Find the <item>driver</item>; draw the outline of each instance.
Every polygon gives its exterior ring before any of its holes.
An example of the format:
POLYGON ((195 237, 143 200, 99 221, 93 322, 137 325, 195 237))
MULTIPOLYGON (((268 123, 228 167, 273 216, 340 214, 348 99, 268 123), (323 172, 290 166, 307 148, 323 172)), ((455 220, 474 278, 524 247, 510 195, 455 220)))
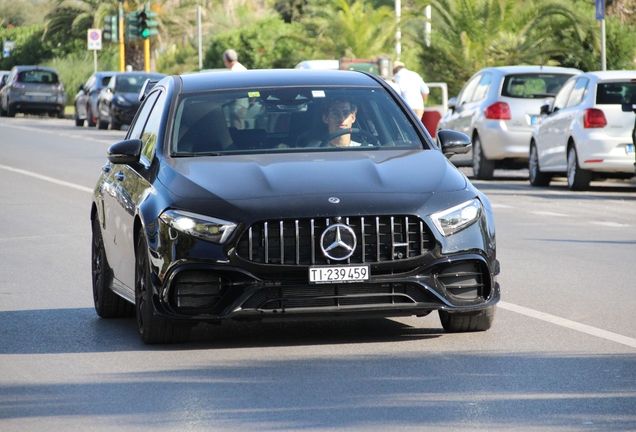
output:
POLYGON ((349 130, 349 133, 344 133, 330 140, 329 145, 337 147, 358 146, 362 144, 351 140, 351 129, 353 124, 356 120, 357 107, 349 101, 341 100, 337 100, 327 106, 322 115, 323 122, 327 124, 329 135, 330 136, 339 131, 349 130))

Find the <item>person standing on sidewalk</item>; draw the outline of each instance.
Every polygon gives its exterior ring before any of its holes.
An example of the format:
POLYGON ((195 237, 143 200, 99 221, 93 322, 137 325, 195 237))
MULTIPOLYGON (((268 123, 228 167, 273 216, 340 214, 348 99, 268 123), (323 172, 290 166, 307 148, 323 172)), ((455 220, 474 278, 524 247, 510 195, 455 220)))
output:
POLYGON ((223 60, 226 67, 232 71, 244 71, 248 69, 238 62, 238 56, 235 50, 231 49, 227 49, 223 54, 223 60))
POLYGON ((404 63, 396 60, 393 64, 393 71, 395 83, 399 86, 401 96, 405 101, 413 110, 420 119, 422 118, 424 111, 424 105, 429 93, 429 89, 422 78, 419 74, 406 68, 404 63))

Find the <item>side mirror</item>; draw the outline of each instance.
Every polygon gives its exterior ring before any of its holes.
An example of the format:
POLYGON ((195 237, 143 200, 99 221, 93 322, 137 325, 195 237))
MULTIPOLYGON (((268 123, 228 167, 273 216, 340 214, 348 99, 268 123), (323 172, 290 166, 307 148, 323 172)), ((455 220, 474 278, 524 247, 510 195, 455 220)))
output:
POLYGON ((472 145, 470 137, 463 133, 451 130, 439 130, 437 133, 438 144, 443 154, 447 156, 451 156, 457 154, 465 154, 471 149, 472 145))
POLYGON ((449 98, 447 106, 449 110, 454 110, 456 107, 457 102, 457 98, 455 97, 449 98))
POLYGON ((78 87, 78 91, 80 91, 84 90, 84 86, 83 84, 79 84, 78 87))
POLYGON ((546 105, 542 105, 540 109, 540 114, 545 115, 549 115, 551 112, 551 105, 549 104, 544 104, 546 105))
POLYGON ((127 165, 139 163, 142 146, 142 140, 138 139, 128 139, 116 143, 110 146, 107 152, 108 160, 114 164, 127 164, 127 165))

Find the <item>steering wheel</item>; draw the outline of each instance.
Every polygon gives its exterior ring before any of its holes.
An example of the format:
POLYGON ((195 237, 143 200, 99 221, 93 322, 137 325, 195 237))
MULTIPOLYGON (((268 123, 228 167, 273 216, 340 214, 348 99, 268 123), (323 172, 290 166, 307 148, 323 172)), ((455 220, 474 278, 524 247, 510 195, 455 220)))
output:
POLYGON ((366 138, 369 138, 369 140, 365 140, 363 144, 367 142, 367 145, 374 144, 379 144, 377 137, 368 131, 357 128, 351 128, 349 129, 341 129, 334 132, 330 134, 326 137, 322 139, 320 146, 325 146, 329 144, 331 140, 346 134, 358 134, 362 135, 366 138))

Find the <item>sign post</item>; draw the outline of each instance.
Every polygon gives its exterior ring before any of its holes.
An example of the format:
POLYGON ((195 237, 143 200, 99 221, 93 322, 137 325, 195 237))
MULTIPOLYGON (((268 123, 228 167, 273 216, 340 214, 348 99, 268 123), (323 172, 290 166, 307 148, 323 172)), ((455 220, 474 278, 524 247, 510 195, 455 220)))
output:
POLYGON ((606 45, 605 22, 605 0, 596 0, 596 20, 601 21, 601 70, 604 71, 606 70, 606 45))
POLYGON ((10 56, 10 53, 11 51, 14 47, 14 41, 9 40, 5 40, 3 44, 3 58, 6 58, 10 56))
POLYGON ((88 42, 88 50, 93 50, 94 54, 94 72, 97 72, 97 50, 102 50, 102 29, 89 29, 87 34, 88 42))

